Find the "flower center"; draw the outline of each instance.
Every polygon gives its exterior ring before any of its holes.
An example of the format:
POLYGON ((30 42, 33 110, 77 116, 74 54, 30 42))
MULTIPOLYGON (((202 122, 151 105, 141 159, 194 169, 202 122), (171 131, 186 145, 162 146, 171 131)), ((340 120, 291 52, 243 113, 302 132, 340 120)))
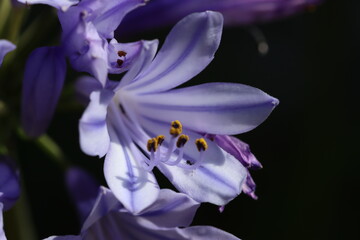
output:
POLYGON ((180 121, 176 120, 171 122, 170 132, 171 138, 168 145, 167 149, 161 145, 165 139, 164 135, 160 135, 154 138, 149 139, 147 143, 147 149, 150 153, 150 158, 147 164, 147 170, 152 170, 156 166, 161 163, 163 163, 172 166, 178 166, 185 169, 192 170, 196 169, 200 166, 203 159, 203 153, 208 147, 208 146, 204 138, 200 138, 195 140, 195 144, 199 152, 199 158, 193 162, 188 160, 183 159, 184 153, 184 148, 186 144, 190 139, 188 135, 182 134, 182 125, 180 121), (171 156, 175 155, 175 157, 171 156))
POLYGON ((117 59, 116 63, 117 61, 117 67, 120 67, 118 68, 122 67, 123 64, 126 59, 127 52, 121 50, 117 52, 117 55, 121 58, 117 59))

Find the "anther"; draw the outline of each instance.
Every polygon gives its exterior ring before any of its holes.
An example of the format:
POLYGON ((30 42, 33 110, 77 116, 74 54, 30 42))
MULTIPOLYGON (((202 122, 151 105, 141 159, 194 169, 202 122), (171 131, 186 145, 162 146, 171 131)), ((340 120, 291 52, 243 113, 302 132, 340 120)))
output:
POLYGON ((188 136, 183 134, 184 135, 179 136, 179 137, 176 144, 177 147, 180 148, 184 147, 184 146, 187 142, 189 139, 189 137, 188 136))
POLYGON ((118 67, 121 67, 124 62, 123 60, 119 59, 117 61, 118 67))
POLYGON ((117 52, 118 56, 121 57, 125 57, 127 54, 127 52, 123 51, 121 51, 121 50, 117 52))
POLYGON ((150 152, 156 152, 157 148, 157 139, 155 138, 151 138, 153 139, 149 139, 147 143, 147 150, 150 152))
POLYGON ((161 146, 165 139, 165 136, 163 135, 159 135, 156 137, 157 143, 158 144, 156 145, 161 146))
POLYGON ((175 137, 176 137, 182 133, 182 125, 180 121, 176 120, 171 122, 170 134, 175 137))
POLYGON ((205 151, 208 147, 207 143, 204 138, 199 138, 201 139, 196 139, 195 144, 199 152, 205 151))

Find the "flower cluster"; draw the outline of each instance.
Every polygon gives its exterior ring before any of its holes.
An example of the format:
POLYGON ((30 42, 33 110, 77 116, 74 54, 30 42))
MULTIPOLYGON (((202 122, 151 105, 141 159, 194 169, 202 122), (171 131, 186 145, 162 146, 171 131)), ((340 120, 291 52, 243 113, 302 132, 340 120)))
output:
MULTIPOLYGON (((238 83, 220 82, 183 86, 207 67, 212 61, 220 43, 224 24, 245 24, 286 16, 321 1, 287 1, 201 0, 171 1, 154 0, 149 3, 145 0, 17 0, 25 5, 44 4, 57 8, 57 19, 61 28, 61 40, 57 46, 43 46, 32 50, 26 61, 22 85, 21 124, 23 131, 18 129, 19 135, 41 140, 40 144, 55 156, 60 151, 48 138, 42 139, 53 117, 68 75, 82 74, 75 83, 69 81, 77 96, 86 107, 79 121, 79 143, 82 151, 89 156, 105 157, 103 172, 108 187, 101 186, 84 170, 66 166, 66 182, 71 196, 77 208, 80 220, 83 224, 78 236, 48 236, 47 240, 136 239, 222 239, 235 240, 239 238, 211 226, 190 226, 199 204, 207 202, 218 206, 222 209, 242 192, 257 200, 255 183, 249 171, 262 168, 261 164, 251 152, 249 146, 234 136, 252 130, 264 122, 279 103, 277 99, 256 88, 238 83), (116 36, 141 32, 167 24, 175 24, 160 48, 158 40, 142 40, 125 43, 118 42, 116 36), (170 182, 177 191, 161 188, 156 179, 153 169, 158 169, 170 182)), ((12 206, 20 194, 18 175, 14 161, 10 159, 11 151, 5 145, 0 150, 0 177, 0 240, 6 240, 3 228, 3 212, 12 206)), ((0 67, 6 54, 15 49, 15 45, 6 40, 0 40, 0 67)), ((0 98, 0 117, 2 113, 1 108, 9 100, 0 98)), ((23 48, 21 38, 14 42, 23 48)))

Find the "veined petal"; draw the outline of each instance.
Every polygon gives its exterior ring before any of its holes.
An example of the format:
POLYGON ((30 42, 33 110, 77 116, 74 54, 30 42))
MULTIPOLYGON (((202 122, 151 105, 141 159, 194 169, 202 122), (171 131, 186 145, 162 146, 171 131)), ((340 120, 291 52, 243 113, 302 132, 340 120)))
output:
POLYGON ((0 39, 0 66, 2 65, 3 59, 8 52, 13 51, 16 47, 13 43, 9 42, 10 41, 0 39))
POLYGON ((79 3, 79 0, 17 0, 20 2, 28 5, 37 4, 44 4, 49 5, 63 11, 66 11, 69 7, 78 3, 79 3))
POLYGON ((177 229, 177 231, 183 235, 184 235, 185 239, 207 240, 221 240, 240 240, 240 239, 231 234, 224 231, 211 226, 192 226, 194 227, 190 227, 182 229, 177 229))
MULTIPOLYGON (((122 73, 130 69, 133 64, 137 64, 137 61, 143 49, 146 49, 153 45, 152 43, 156 41, 140 41, 128 43, 119 43, 114 39, 110 41, 108 49, 108 55, 109 73, 116 74, 122 73), (118 56, 123 54, 125 56, 118 56)), ((155 50, 156 52, 156 47, 155 50)))
POLYGON ((3 216, 3 205, 0 201, 0 240, 7 240, 7 239, 4 232, 3 216))
POLYGON ((2 203, 5 211, 11 208, 19 197, 20 195, 20 187, 17 173, 16 172, 11 165, 10 161, 12 161, 6 156, 0 155, 0 203, 2 203))
POLYGON ((155 40, 151 41, 141 41, 142 45, 136 60, 129 70, 124 76, 121 80, 118 86, 118 88, 120 88, 127 85, 132 82, 136 80, 136 76, 150 65, 156 53, 159 44, 158 40, 155 40))
POLYGON ((58 47, 43 47, 35 50, 30 54, 26 64, 23 83, 22 98, 22 117, 22 125, 28 136, 36 137, 45 132, 52 118, 64 83, 66 72, 66 63, 62 48, 58 47))
POLYGON ((104 166, 104 172, 105 178, 110 188, 114 194, 125 207, 125 208, 134 213, 139 213, 153 203, 157 198, 160 191, 155 178, 152 173, 147 172, 139 163, 142 155, 133 143, 120 138, 116 135, 122 134, 111 131, 111 141, 110 148, 106 156, 104 166))
POLYGON ((150 222, 160 227, 184 227, 190 225, 195 215, 196 211, 200 205, 199 203, 193 200, 186 195, 181 193, 177 193, 171 190, 167 189, 162 189, 157 200, 147 209, 140 213, 141 217, 145 218, 150 222))
POLYGON ((145 4, 146 0, 97 0, 98 5, 99 7, 93 9, 97 17, 93 21, 93 22, 97 29, 100 34, 109 39, 114 37, 113 31, 117 28, 122 20, 126 14, 137 7, 145 4))
POLYGON ((164 44, 152 63, 147 70, 143 72, 136 78, 140 79, 124 89, 145 93, 168 90, 181 84, 189 80, 203 70, 212 60, 219 45, 221 36, 223 19, 221 13, 207 11, 207 12, 191 14, 180 21, 172 30, 167 37, 164 44))
POLYGON ((107 152, 109 148, 110 144, 110 139, 107 126, 106 120, 108 104, 109 104, 112 98, 114 93, 110 90, 104 89, 105 90, 93 92, 90 96, 90 102, 88 106, 84 112, 79 122, 80 142, 81 149, 87 154, 92 156, 96 156, 103 157, 107 152))
MULTIPOLYGON (((201 164, 197 169, 193 170, 184 169, 178 166, 171 166, 164 164, 160 164, 157 166, 160 170, 178 190, 186 194, 198 202, 209 202, 221 206, 226 204, 241 193, 242 185, 246 178, 247 174, 246 170, 238 160, 218 147, 214 142, 207 141, 208 149, 203 154, 203 159, 201 164)), ((195 139, 201 138, 202 136, 192 131, 183 128, 183 133, 189 136, 190 139, 184 148, 184 161, 196 162, 200 156, 195 144, 195 139)), ((165 124, 147 119, 140 119, 141 123, 145 130, 151 136, 157 136, 161 134, 165 135, 165 141, 170 138, 168 133, 169 129, 168 124, 165 124)))
POLYGON ((239 134, 251 130, 256 127, 266 119, 273 109, 278 104, 278 100, 255 88, 240 84, 230 83, 209 83, 191 87, 173 90, 161 93, 148 94, 136 96, 133 101, 136 102, 137 112, 147 118, 166 123, 168 123, 176 119, 182 122, 185 127, 195 131, 214 134, 239 134))

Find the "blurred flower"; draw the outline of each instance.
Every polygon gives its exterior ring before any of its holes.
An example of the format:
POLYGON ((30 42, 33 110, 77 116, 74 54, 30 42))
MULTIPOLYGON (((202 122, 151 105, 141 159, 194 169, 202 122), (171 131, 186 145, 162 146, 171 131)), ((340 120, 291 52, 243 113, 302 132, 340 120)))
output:
POLYGON ((79 236, 51 236, 45 240, 91 240, 99 239, 114 240, 122 239, 141 240, 173 239, 180 240, 192 239, 203 240, 216 240, 220 239, 235 240, 239 240, 238 238, 219 229, 209 226, 189 226, 195 214, 199 204, 184 194, 178 193, 165 189, 161 190, 159 197, 152 205, 138 214, 134 215, 125 209, 110 190, 102 187, 100 190, 99 195, 93 208, 89 216, 83 225, 81 232, 79 236))
POLYGON ((120 82, 109 82, 105 89, 99 89, 95 79, 88 77, 82 78, 78 86, 83 94, 90 94, 90 102, 80 121, 80 143, 84 152, 90 155, 105 156, 104 173, 108 184, 114 194, 129 211, 138 213, 153 203, 157 198, 158 186, 151 170, 156 166, 174 185, 179 190, 199 202, 209 202, 223 206, 239 194, 248 172, 239 161, 212 142, 207 143, 201 136, 205 134, 239 134, 253 129, 265 120, 279 101, 256 88, 234 83, 212 83, 178 89, 172 89, 189 80, 200 72, 211 62, 220 42, 223 21, 221 13, 209 12, 191 14, 179 22, 168 35, 159 53, 155 56, 158 43, 154 41, 150 42, 143 42, 143 47, 133 65, 120 82), (197 139, 195 143, 186 144, 189 138, 193 141, 197 139), (170 122, 175 120, 172 125, 168 134, 170 122))
POLYGON ((16 47, 15 45, 10 42, 6 40, 0 39, 0 66, 2 65, 3 59, 8 52, 13 51, 16 47))
POLYGON ((174 24, 182 18, 191 13, 195 12, 199 12, 207 10, 220 11, 224 16, 224 21, 225 25, 242 25, 263 22, 292 15, 313 7, 321 3, 324 0, 220 0, 160 0, 151 0, 146 6, 139 8, 127 15, 120 27, 120 34, 130 34, 139 33, 174 24))
POLYGON ((6 240, 5 234, 3 228, 3 215, 2 217, 3 212, 11 208, 19 197, 20 193, 20 188, 17 174, 11 165, 9 157, 0 154, 0 240, 6 240))

